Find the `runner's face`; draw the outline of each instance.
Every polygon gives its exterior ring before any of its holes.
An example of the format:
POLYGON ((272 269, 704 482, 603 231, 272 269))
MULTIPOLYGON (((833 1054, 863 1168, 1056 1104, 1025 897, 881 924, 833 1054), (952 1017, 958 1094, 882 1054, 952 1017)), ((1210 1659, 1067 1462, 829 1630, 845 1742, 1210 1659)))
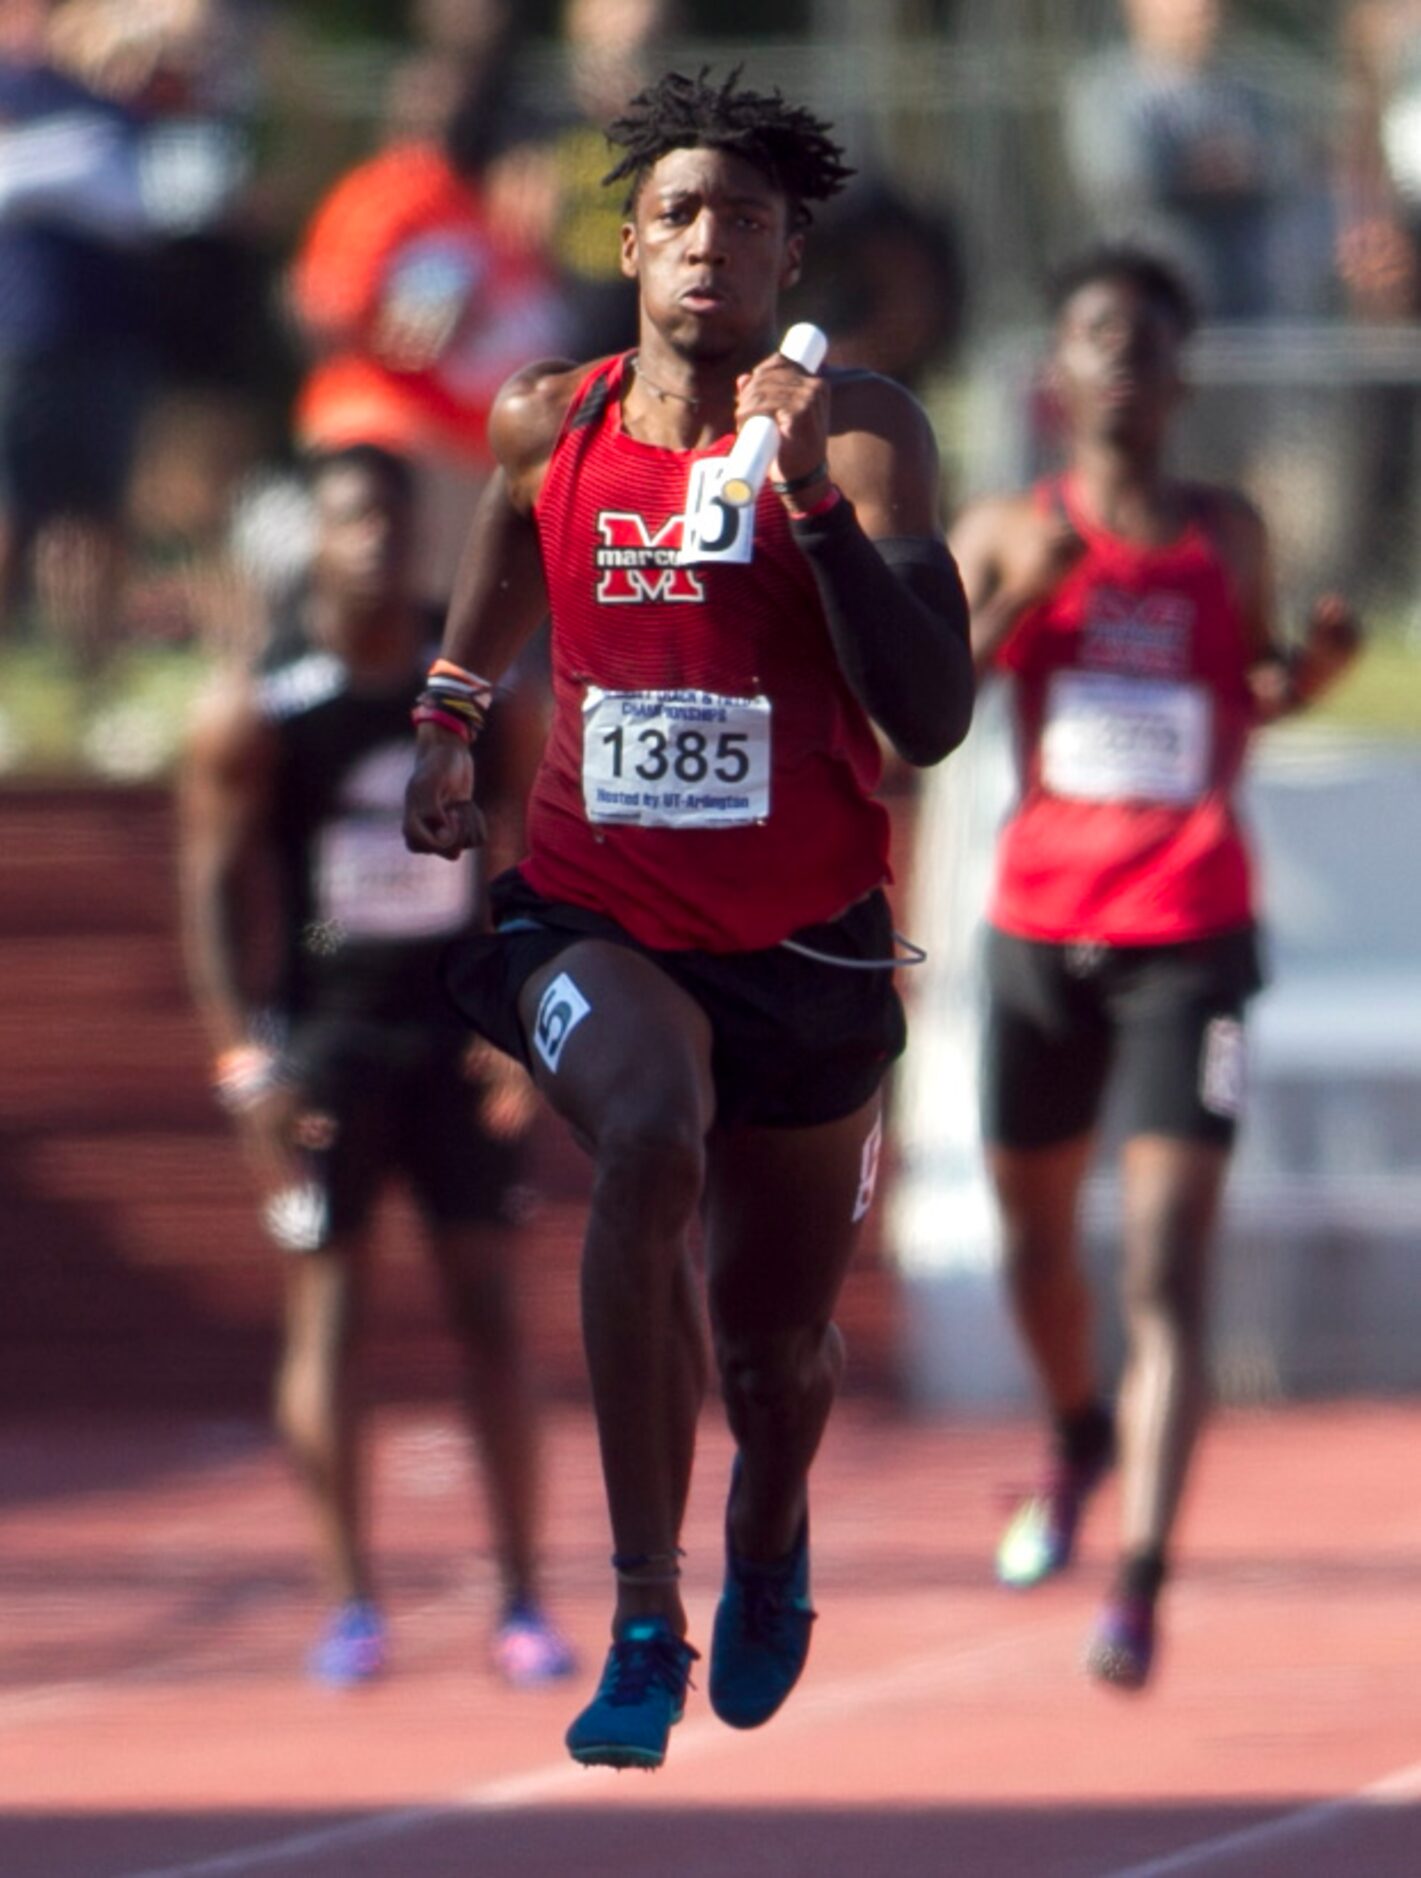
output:
POLYGON ((317 540, 314 574, 319 589, 358 610, 386 605, 403 596, 411 551, 411 515, 407 497, 378 472, 358 464, 333 468, 321 477, 315 489, 317 540))
POLYGON ((798 280, 804 237, 791 229, 789 201, 759 170, 742 158, 717 150, 698 148, 670 152, 656 164, 643 182, 622 237, 622 272, 639 281, 642 316, 677 350, 692 358, 717 359, 740 353, 758 360, 774 343, 778 294, 798 280))
POLYGON ((1156 442, 1182 393, 1179 328, 1167 308, 1128 279, 1104 279, 1085 283, 1065 305, 1059 321, 1052 377, 1075 437, 1142 444, 1156 442))

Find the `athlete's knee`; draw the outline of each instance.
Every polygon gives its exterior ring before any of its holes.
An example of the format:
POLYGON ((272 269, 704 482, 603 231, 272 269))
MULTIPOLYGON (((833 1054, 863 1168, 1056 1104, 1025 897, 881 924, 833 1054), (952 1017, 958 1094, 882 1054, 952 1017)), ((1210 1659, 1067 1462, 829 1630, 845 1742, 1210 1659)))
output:
POLYGON ((659 1235, 680 1230, 690 1221, 700 1200, 705 1171, 705 1141, 690 1118, 644 1111, 621 1115, 598 1132, 593 1206, 605 1223, 651 1230, 659 1235))
POLYGON ((1075 1219, 1078 1191, 1085 1164, 1082 1147, 1073 1141, 1057 1149, 1034 1151, 994 1150, 990 1156, 990 1169, 1002 1227, 1002 1258, 1006 1277, 1025 1283, 1054 1278, 1075 1259, 1075 1219))
POLYGON ((833 1385, 842 1362, 842 1343, 833 1325, 798 1328, 792 1331, 731 1335, 721 1331, 716 1337, 716 1356, 723 1394, 729 1407, 762 1411, 791 1406, 833 1385))
POLYGON ((1125 1257, 1122 1284, 1124 1303, 1131 1312, 1157 1314, 1180 1326, 1200 1328, 1205 1314, 1212 1208, 1201 1204, 1201 1196, 1173 1183, 1125 1197, 1125 1257))
POLYGON ((1005 1281, 1014 1292, 1030 1294, 1044 1287, 1054 1289, 1077 1272, 1074 1234, 1069 1221, 1044 1219, 1039 1209, 1004 1213, 1002 1218, 1001 1265, 1005 1281))
POLYGON ((1153 1268, 1142 1271, 1127 1271, 1123 1283, 1123 1303, 1127 1319, 1136 1327, 1154 1326, 1177 1338, 1196 1344, 1202 1342, 1207 1320, 1207 1304, 1204 1288, 1196 1275, 1174 1268, 1164 1269, 1153 1268))
POLYGON ((1152 1321, 1166 1325, 1173 1331, 1198 1338, 1203 1333, 1207 1299, 1207 1248, 1202 1239, 1176 1235, 1163 1231, 1141 1230, 1128 1241, 1122 1276, 1122 1300, 1127 1316, 1137 1323, 1152 1321))

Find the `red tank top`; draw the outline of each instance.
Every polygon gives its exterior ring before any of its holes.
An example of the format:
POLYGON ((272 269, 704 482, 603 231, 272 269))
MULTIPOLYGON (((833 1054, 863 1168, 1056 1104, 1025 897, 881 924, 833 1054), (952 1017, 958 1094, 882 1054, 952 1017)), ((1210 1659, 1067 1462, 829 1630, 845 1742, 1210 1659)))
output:
POLYGON ((757 949, 836 914, 888 879, 888 817, 871 795, 882 768, 876 736, 838 669, 810 567, 793 541, 781 503, 768 490, 735 530, 722 510, 707 560, 681 561, 688 498, 688 479, 714 478, 733 437, 687 453, 628 437, 620 422, 626 360, 619 357, 593 366, 573 399, 535 507, 550 602, 554 721, 530 802, 524 875, 541 894, 608 914, 646 945, 727 952, 757 949))
POLYGON ((1251 919, 1250 868, 1231 797, 1244 757, 1251 716, 1245 632, 1230 573, 1202 525, 1193 521, 1173 543, 1156 549, 1121 540, 1088 522, 1063 481, 1039 491, 1043 504, 1062 503, 1087 549, 1047 601, 1024 614, 998 654, 997 665, 1013 674, 1022 794, 1000 841, 991 922, 1010 933, 1050 941, 1085 939, 1120 945, 1176 942, 1237 928, 1251 919))

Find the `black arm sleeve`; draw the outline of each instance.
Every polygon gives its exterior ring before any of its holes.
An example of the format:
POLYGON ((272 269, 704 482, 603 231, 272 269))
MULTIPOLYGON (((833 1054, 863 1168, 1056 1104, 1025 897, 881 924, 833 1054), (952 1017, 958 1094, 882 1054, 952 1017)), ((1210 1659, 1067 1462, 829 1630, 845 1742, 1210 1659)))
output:
POLYGON ((969 728, 975 698, 966 599, 955 562, 943 542, 929 536, 871 541, 860 527, 852 504, 843 497, 824 514, 791 521, 792 534, 812 568, 839 663, 853 695, 906 761, 921 768, 938 762, 961 743, 969 728))

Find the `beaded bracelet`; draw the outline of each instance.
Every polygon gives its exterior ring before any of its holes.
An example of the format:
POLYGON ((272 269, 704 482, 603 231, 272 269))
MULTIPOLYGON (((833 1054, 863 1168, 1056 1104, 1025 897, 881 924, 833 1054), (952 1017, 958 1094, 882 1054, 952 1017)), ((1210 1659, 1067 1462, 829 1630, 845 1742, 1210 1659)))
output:
POLYGON ((430 685, 416 698, 416 706, 437 709, 454 716, 465 722, 471 732, 476 733, 483 727, 487 716, 487 707, 475 699, 430 685))
POLYGON ((430 685, 461 691, 486 707, 492 703, 495 689, 492 682, 459 666, 453 662, 441 657, 431 666, 426 683, 430 685))
POLYGON ((435 723, 471 744, 482 729, 494 697, 494 683, 442 657, 431 666, 423 691, 417 700, 412 719, 415 724, 435 723))
POLYGON ((425 693, 416 704, 411 713, 411 721, 416 727, 425 723, 433 723, 457 737, 467 746, 472 745, 476 731, 480 726, 472 718, 456 715, 450 710, 430 700, 430 694, 425 693))

